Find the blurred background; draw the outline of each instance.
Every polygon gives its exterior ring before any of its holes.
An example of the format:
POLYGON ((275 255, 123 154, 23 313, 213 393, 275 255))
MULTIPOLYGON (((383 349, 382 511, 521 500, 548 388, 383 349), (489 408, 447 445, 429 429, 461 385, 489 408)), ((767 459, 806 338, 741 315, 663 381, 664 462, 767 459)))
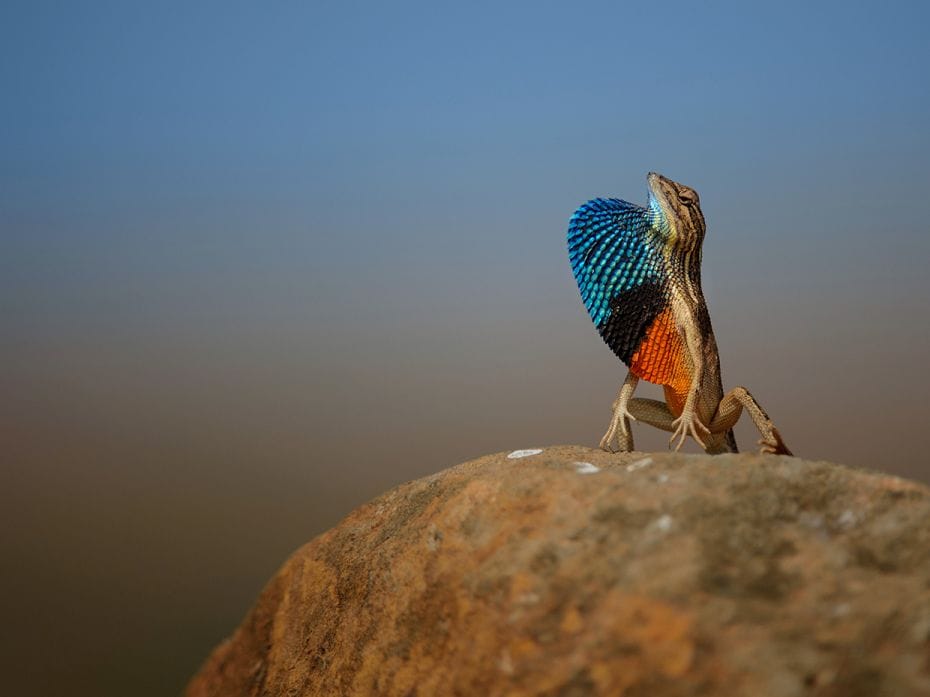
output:
MULTIPOLYGON (((597 445, 625 369, 601 342, 582 307, 564 251, 566 222, 577 204, 600 194, 646 202, 646 171, 660 171, 699 190, 708 224, 703 275, 728 387, 745 383, 769 411, 795 453, 930 481, 926 439, 930 388, 930 217, 930 50, 927 5, 919 3, 354 3, 5 2, 0 11, 0 562, 4 692, 19 695, 176 695, 213 646, 234 629, 268 578, 292 551, 368 499, 399 483, 493 451, 567 443, 597 445)), ((637 428, 640 449, 664 449, 666 436, 637 428)), ((749 450, 757 436, 743 423, 736 435, 749 450)))

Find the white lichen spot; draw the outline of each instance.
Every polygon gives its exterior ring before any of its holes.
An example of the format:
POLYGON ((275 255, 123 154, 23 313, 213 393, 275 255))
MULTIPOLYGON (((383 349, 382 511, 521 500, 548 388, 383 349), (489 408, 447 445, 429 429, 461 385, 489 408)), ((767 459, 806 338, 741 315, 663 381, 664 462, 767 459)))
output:
POLYGON ((626 470, 628 472, 632 472, 643 468, 649 466, 652 462, 652 457, 646 457, 627 465, 626 470))
POLYGON ((920 644, 930 637, 930 610, 926 609, 918 615, 911 626, 910 634, 914 643, 920 644))
POLYGON ((427 530, 427 535, 426 546, 429 551, 434 552, 438 550, 441 544, 442 538, 442 534, 435 524, 430 524, 427 530))
POLYGON ((499 669, 506 675, 512 675, 514 671, 514 668, 511 656, 509 650, 504 649, 499 660, 498 665, 499 669))
POLYGON ((850 528, 858 522, 858 518, 852 510, 847 509, 838 517, 837 522, 838 525, 843 528, 850 528))
POLYGON ((539 454, 543 452, 543 449, 522 449, 513 451, 507 455, 507 459, 516 459, 539 454))
POLYGON ((522 594, 516 598, 516 603, 523 605, 533 605, 538 604, 541 598, 539 594, 532 592, 528 592, 522 594))
POLYGON ((802 525, 815 530, 819 530, 823 528, 825 522, 823 516, 817 513, 802 511, 797 518, 802 525))
POLYGON ((587 462, 575 461, 573 463, 576 469, 579 474, 589 474, 599 472, 600 468, 592 464, 587 462))
POLYGON ((657 479, 659 483, 666 483, 669 481, 669 477, 667 473, 663 473, 659 474, 657 479))
POLYGON ((662 532, 668 532, 671 528, 673 524, 673 521, 670 515, 665 514, 656 520, 654 524, 657 529, 662 532))

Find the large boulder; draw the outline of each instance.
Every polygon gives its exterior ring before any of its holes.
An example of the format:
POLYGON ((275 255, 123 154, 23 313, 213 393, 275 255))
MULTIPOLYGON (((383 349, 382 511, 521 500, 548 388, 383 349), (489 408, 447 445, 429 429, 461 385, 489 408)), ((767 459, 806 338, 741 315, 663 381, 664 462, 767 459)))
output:
POLYGON ((188 686, 187 697, 282 695, 599 695, 650 696, 719 695, 775 697, 823 696, 856 697, 930 695, 930 490, 916 483, 825 462, 757 455, 608 454, 583 447, 563 446, 486 456, 396 488, 364 506, 296 552, 269 583, 239 629, 215 650, 188 686))

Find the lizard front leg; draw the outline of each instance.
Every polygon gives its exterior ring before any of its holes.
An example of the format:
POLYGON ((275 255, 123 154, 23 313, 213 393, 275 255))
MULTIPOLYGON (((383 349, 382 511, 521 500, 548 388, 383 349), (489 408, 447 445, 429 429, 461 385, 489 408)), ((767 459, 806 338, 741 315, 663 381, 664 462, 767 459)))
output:
POLYGON ((673 434, 669 442, 670 448, 676 439, 679 439, 674 448, 677 452, 683 444, 686 437, 690 435, 702 448, 706 450, 706 445, 702 438, 704 436, 710 435, 710 431, 700 420, 694 407, 695 398, 691 396, 697 393, 692 391, 689 395, 681 415, 673 421, 673 434))
MULTIPOLYGON (((669 441, 670 448, 677 438, 676 451, 680 450, 686 437, 690 435, 706 451, 706 446, 701 437, 710 435, 710 431, 701 421, 695 409, 695 403, 703 382, 705 367, 705 359, 702 349, 702 341, 696 321, 692 315, 687 314, 685 319, 679 323, 679 329, 683 333, 685 344, 693 371, 686 400, 681 414, 673 423, 673 434, 669 441)), ((684 303, 679 297, 675 299, 679 302, 684 303)))
POLYGON ((639 378, 629 371, 626 378, 619 390, 618 395, 612 405, 613 415, 607 431, 600 441, 600 448, 609 452, 630 452, 634 448, 632 435, 629 423, 629 419, 637 420, 628 410, 628 405, 636 388, 639 378), (613 449, 613 443, 616 439, 618 448, 613 449))
POLYGON ((739 386, 729 391, 721 400, 710 426, 710 432, 715 433, 725 432, 734 426, 745 407, 762 437, 758 442, 761 447, 760 452, 774 454, 793 455, 784 443, 778 430, 774 425, 769 417, 748 390, 743 387, 739 386))

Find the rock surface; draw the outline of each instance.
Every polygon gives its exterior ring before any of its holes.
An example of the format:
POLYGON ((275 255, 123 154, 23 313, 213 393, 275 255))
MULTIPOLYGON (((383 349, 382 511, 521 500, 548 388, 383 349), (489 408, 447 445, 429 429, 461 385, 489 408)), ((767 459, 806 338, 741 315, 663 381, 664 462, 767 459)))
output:
POLYGON ((916 483, 833 464, 783 457, 749 455, 609 454, 586 448, 560 445, 520 457, 490 455, 401 486, 353 512, 341 524, 301 548, 271 580, 239 629, 214 651, 187 688, 186 697, 282 695, 623 695, 628 697, 704 695, 864 697, 930 695, 930 490, 916 483))

